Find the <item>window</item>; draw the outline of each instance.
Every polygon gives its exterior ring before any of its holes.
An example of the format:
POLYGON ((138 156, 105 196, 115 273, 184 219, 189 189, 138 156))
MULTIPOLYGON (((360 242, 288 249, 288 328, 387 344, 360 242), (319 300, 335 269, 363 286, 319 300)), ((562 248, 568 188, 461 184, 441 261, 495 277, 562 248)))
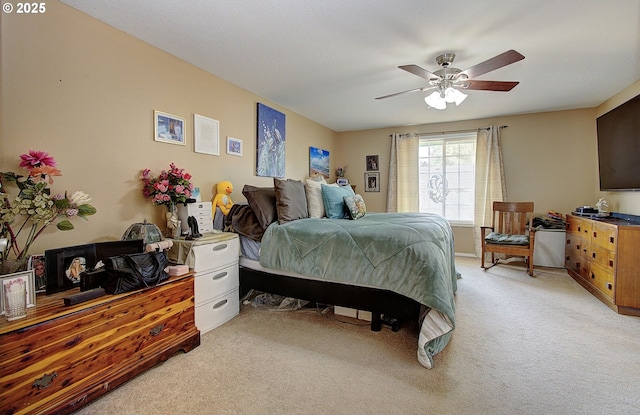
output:
POLYGON ((420 212, 435 213, 443 216, 453 224, 460 225, 472 225, 474 218, 475 159, 476 139, 476 132, 468 133, 446 134, 435 136, 421 137, 419 147, 419 166, 420 212))

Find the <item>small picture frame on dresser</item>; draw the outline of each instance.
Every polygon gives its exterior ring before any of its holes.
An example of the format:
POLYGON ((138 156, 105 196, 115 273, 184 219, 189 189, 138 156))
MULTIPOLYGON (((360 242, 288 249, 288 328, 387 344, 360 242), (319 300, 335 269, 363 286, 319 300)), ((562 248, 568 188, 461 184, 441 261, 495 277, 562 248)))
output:
POLYGON ((35 295, 34 270, 28 270, 0 276, 0 315, 6 315, 6 307, 10 297, 11 291, 20 288, 25 291, 26 301, 26 308, 35 307, 35 295))

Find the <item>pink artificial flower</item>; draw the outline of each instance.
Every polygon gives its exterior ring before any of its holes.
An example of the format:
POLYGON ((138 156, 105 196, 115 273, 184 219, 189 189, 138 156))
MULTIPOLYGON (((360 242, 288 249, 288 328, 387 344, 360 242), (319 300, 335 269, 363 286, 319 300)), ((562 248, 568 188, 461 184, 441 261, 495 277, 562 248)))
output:
POLYGON ((35 150, 29 150, 29 154, 22 154, 20 157, 22 161, 20 162, 19 166, 22 168, 31 169, 34 167, 40 167, 44 166, 55 167, 56 163, 55 159, 46 152, 35 150))

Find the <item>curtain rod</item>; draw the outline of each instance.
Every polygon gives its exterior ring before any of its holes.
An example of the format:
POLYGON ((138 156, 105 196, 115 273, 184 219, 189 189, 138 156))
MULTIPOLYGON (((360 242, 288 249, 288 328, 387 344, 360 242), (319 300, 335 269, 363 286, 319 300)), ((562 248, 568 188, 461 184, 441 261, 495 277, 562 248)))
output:
MULTIPOLYGON (((473 129, 458 130, 446 131, 439 132, 419 133, 415 133, 419 136, 436 135, 452 134, 457 133, 459 133, 474 132, 480 130, 489 130, 490 127, 481 127, 483 128, 473 129)), ((498 127, 501 129, 508 128, 508 125, 503 125, 498 127)), ((392 136, 391 134, 390 137, 392 136)))

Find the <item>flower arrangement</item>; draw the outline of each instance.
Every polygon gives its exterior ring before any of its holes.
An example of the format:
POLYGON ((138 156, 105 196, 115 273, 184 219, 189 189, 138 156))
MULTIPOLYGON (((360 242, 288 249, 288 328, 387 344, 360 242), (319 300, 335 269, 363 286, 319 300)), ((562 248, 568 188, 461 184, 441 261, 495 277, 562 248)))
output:
POLYGON ((53 184, 53 177, 63 175, 56 167, 56 160, 46 152, 33 150, 21 155, 19 167, 28 170, 27 177, 10 172, 0 172, 0 238, 6 238, 8 243, 6 249, 0 253, 0 263, 5 263, 12 253, 19 265, 17 270, 25 269, 29 250, 32 244, 43 232, 47 227, 60 218, 56 225, 57 229, 64 231, 75 229, 69 219, 76 217, 85 218, 96 213, 96 209, 88 203, 92 200, 82 191, 75 191, 70 197, 68 193, 51 195, 49 185, 53 184), (12 201, 5 187, 10 183, 15 183, 20 192, 12 201), (26 234, 23 245, 19 245, 19 237, 23 230, 26 234))
POLYGON ((177 203, 185 203, 191 197, 194 186, 190 181, 192 175, 177 167, 171 162, 169 170, 162 170, 158 177, 153 177, 149 169, 143 170, 141 179, 143 183, 143 187, 142 191, 145 198, 151 198, 153 203, 157 205, 165 205, 170 212, 177 203))

